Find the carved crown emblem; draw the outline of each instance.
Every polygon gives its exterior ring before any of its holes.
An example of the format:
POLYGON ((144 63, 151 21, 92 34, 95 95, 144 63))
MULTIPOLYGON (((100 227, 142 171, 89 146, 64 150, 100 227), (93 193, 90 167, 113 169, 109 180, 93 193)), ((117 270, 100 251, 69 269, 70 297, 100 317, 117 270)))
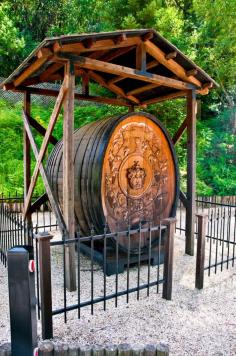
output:
POLYGON ((141 189, 144 185, 144 183, 146 175, 145 169, 141 167, 138 161, 134 161, 134 163, 131 167, 127 169, 127 174, 128 182, 131 188, 134 189, 141 189))

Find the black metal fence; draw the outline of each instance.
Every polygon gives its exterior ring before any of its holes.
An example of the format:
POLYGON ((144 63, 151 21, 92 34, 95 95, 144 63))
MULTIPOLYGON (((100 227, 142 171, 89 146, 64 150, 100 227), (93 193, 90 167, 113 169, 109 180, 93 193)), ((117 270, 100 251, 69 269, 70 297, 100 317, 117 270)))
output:
MULTIPOLYGON (((197 196, 196 203, 196 209, 197 213, 205 212, 208 217, 206 234, 208 238, 217 239, 224 239, 228 240, 233 233, 235 233, 235 218, 236 200, 236 196, 227 197, 215 196, 209 197, 205 197, 197 196)), ((186 219, 185 208, 182 202, 179 199, 179 203, 177 213, 177 218, 176 231, 178 231, 180 235, 185 235, 185 225, 186 219)), ((195 227, 195 233, 197 236, 198 230, 198 225, 196 220, 195 227)))
MULTIPOLYGON (((32 245, 32 239, 33 233, 57 230, 58 226, 54 215, 51 210, 49 203, 42 204, 40 208, 35 211, 32 215, 32 227, 27 226, 27 225, 23 219, 23 196, 15 194, 14 196, 8 195, 7 197, 2 194, 0 197, 0 260, 6 267, 7 250, 14 246, 21 245, 32 245)), ((38 199, 35 196, 34 200, 38 199)))
POLYGON ((159 226, 146 225, 139 224, 138 229, 129 227, 124 231, 118 231, 111 233, 105 228, 103 234, 95 235, 93 229, 90 236, 82 237, 77 234, 76 238, 66 240, 50 241, 50 234, 39 234, 36 238, 36 278, 38 282, 37 295, 39 308, 37 309, 42 320, 42 334, 44 339, 52 337, 52 319, 54 315, 64 314, 64 321, 67 322, 67 313, 74 311, 79 319, 82 308, 89 307, 93 315, 96 305, 102 305, 103 310, 106 310, 108 301, 113 301, 116 308, 120 298, 125 297, 127 304, 131 294, 136 294, 136 299, 140 298, 142 291, 148 296, 153 287, 157 294, 162 290, 162 298, 171 299, 172 285, 173 241, 175 225, 175 219, 171 218, 162 222, 159 226), (71 245, 76 251, 76 270, 77 280, 76 291, 68 293, 66 286, 68 276, 66 272, 67 264, 66 254, 71 245), (134 235, 139 237, 138 248, 135 254, 131 252, 130 243, 134 235), (143 234, 148 234, 148 245, 145 251, 141 250, 142 238, 143 234), (127 250, 122 249, 118 240, 122 237, 127 239, 127 250))
POLYGON ((221 272, 225 269, 229 269, 230 267, 234 267, 236 258, 236 205, 224 205, 219 203, 215 203, 215 209, 209 211, 208 207, 200 213, 199 213, 197 221, 197 231, 198 229, 196 268, 196 287, 200 289, 204 287, 204 272, 207 272, 208 277, 213 273, 221 272))

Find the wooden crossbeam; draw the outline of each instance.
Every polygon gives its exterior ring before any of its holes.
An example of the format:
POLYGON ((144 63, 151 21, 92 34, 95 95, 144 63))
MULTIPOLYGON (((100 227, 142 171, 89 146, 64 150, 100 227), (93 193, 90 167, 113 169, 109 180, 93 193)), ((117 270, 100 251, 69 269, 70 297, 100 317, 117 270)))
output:
POLYGON ((103 86, 110 90, 116 94, 135 103, 139 105, 140 103, 140 101, 134 97, 132 96, 127 96, 125 92, 120 88, 114 84, 107 84, 105 80, 98 74, 90 70, 88 73, 89 77, 91 78, 98 83, 103 86))
MULTIPOLYGON (((67 234, 67 230, 61 211, 57 201, 51 188, 47 174, 44 168, 42 162, 39 167, 40 171, 45 187, 51 206, 52 209, 56 217, 58 225, 60 230, 63 235, 67 234)), ((31 146, 34 153, 35 158, 38 162, 39 155, 39 151, 36 143, 33 136, 28 119, 28 115, 23 111, 23 116, 24 126, 30 141, 31 146)))
MULTIPOLYGON (((116 83, 125 79, 129 77, 127 76, 117 76, 113 78, 108 81, 109 84, 116 83)), ((159 64, 160 63, 155 60, 152 61, 148 63, 147 64, 146 69, 148 69, 146 70, 151 69, 159 65, 159 64)))
MULTIPOLYGON (((124 106, 129 107, 132 105, 128 101, 119 99, 106 97, 86 95, 75 93, 75 99, 80 100, 89 101, 107 104, 109 105, 124 106)), ((28 87, 20 86, 14 91, 19 92, 28 92, 32 94, 57 97, 59 93, 59 91, 58 90, 50 89, 39 88, 33 87, 28 87)))
POLYGON ((61 58, 62 57, 73 60, 79 67, 91 70, 101 71, 102 72, 124 76, 128 76, 130 78, 156 84, 183 90, 190 89, 196 89, 192 84, 183 82, 178 80, 169 78, 154 74, 146 72, 145 75, 143 72, 127 67, 109 63, 101 61, 72 54, 67 54, 63 52, 59 54, 61 58))
POLYGON ((44 137, 35 167, 27 194, 25 202, 25 206, 24 215, 26 215, 29 208, 29 206, 32 196, 34 188, 35 187, 39 172, 40 167, 42 163, 46 150, 50 141, 50 139, 53 129, 55 125, 62 106, 63 100, 65 96, 67 89, 67 82, 64 80, 62 85, 51 116, 46 132, 44 137))
POLYGON ((185 69, 180 65, 173 59, 167 59, 165 53, 153 43, 150 41, 146 41, 145 44, 146 49, 147 53, 148 53, 159 62, 166 67, 175 74, 181 79, 194 85, 198 88, 201 88, 202 84, 200 81, 193 76, 187 76, 186 73, 185 69))

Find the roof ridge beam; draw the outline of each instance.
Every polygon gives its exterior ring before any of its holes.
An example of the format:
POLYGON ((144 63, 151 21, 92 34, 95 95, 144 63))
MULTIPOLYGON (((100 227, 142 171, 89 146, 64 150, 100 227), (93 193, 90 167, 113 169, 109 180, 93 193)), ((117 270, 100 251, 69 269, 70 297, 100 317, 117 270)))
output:
POLYGON ((63 44, 58 41, 54 43, 53 48, 54 55, 55 54, 59 52, 69 52, 82 53, 94 51, 104 50, 108 50, 117 48, 126 47, 132 46, 140 44, 143 40, 139 37, 141 36, 127 37, 125 39, 123 35, 123 40, 109 39, 97 40, 93 43, 91 47, 87 48, 84 46, 83 41, 74 43, 67 44, 63 44))

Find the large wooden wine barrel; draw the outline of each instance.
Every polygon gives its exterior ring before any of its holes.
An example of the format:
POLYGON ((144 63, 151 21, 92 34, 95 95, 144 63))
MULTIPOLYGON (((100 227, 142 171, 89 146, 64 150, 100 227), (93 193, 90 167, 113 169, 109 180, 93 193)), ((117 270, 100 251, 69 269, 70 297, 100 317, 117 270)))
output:
MULTIPOLYGON (((158 225, 160 220, 168 217, 175 216, 178 197, 178 168, 174 149, 168 134, 160 122, 153 116, 147 113, 139 112, 126 114, 120 117, 109 118, 91 123, 84 126, 74 132, 75 200, 75 216, 83 235, 89 235, 92 225, 97 233, 103 232, 105 222, 111 232, 128 228, 128 224, 136 228, 141 220, 144 226, 150 222, 154 225, 158 225)), ((60 204, 62 204, 63 183, 62 168, 62 142, 60 141, 55 147, 48 160, 47 169, 52 188, 60 204)), ((130 248, 133 253, 137 250, 140 239, 138 234, 132 236, 130 248)), ((118 244, 121 248, 126 249, 128 244, 127 236, 119 236, 118 244)), ((149 234, 142 234, 141 241, 141 250, 144 250, 148 243, 149 234)))

